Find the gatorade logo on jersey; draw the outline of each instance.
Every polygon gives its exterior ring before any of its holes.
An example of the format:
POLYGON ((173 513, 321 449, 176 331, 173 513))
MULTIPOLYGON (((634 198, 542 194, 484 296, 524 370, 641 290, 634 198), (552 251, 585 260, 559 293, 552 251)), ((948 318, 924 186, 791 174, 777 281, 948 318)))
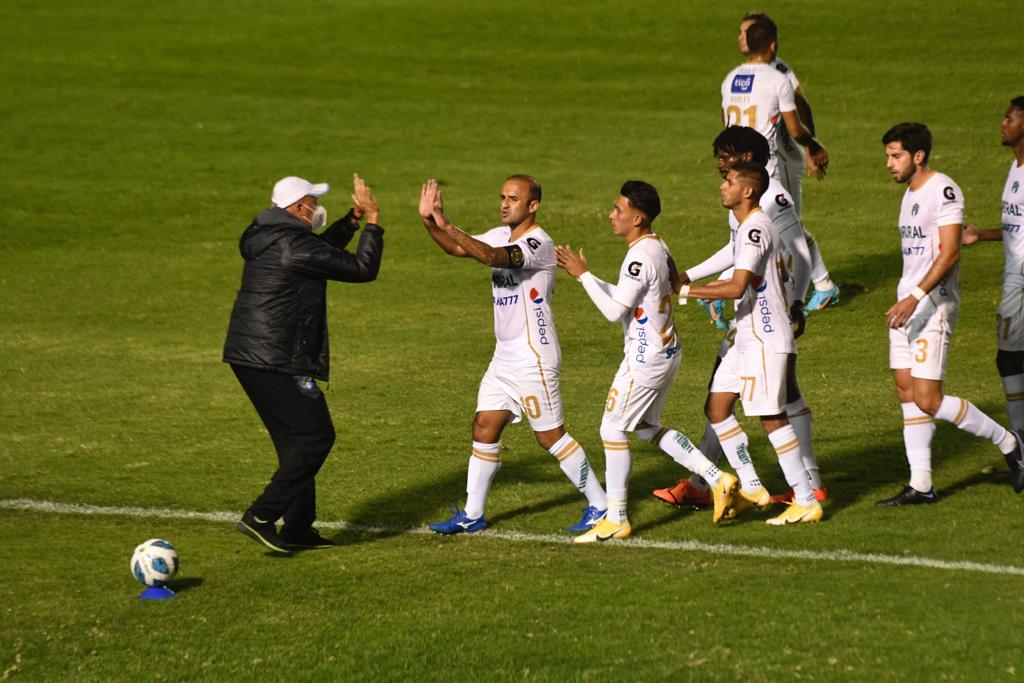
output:
POLYGON ((525 240, 527 244, 532 251, 536 251, 540 246, 540 242, 534 238, 530 237, 525 240))
POLYGON ((784 194, 778 194, 775 198, 776 204, 781 208, 786 208, 790 206, 790 202, 787 199, 784 194))
POLYGON ((1015 194, 1017 193, 1020 187, 1020 185, 1019 181, 1014 181, 1014 182, 1011 187, 1011 192, 1015 194))
POLYGON ((754 228, 748 232, 748 238, 752 243, 756 244, 760 244, 762 231, 758 229, 754 228))
POLYGON ((627 275, 634 279, 638 279, 640 272, 642 264, 638 261, 632 261, 627 267, 627 275))
POLYGON ((746 75, 735 75, 731 85, 731 93, 751 94, 755 75, 751 74, 746 75))
POLYGON ((956 197, 955 193, 952 187, 946 186, 943 190, 943 195, 947 201, 955 201, 956 197))
POLYGON ((536 288, 531 288, 529 295, 532 302, 536 304, 541 304, 544 300, 536 288))
POLYGON ((645 324, 648 319, 642 307, 637 307, 635 314, 635 319, 641 324, 645 324))
POLYGON ((915 203, 912 207, 911 212, 912 216, 916 216, 918 214, 919 210, 919 204, 915 203))

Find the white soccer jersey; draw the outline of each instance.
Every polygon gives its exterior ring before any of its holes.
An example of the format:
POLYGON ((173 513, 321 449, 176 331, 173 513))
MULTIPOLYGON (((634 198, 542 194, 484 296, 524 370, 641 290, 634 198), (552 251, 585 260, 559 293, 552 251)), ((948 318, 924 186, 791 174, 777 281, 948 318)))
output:
MULTIPOLYGON (((904 300, 918 286, 932 266, 940 251, 939 226, 964 223, 964 201, 960 188, 945 174, 935 172, 917 192, 907 189, 902 200, 899 222, 903 260, 903 272, 897 290, 897 300, 904 300)), ((937 307, 946 304, 956 306, 959 301, 959 264, 955 264, 940 283, 919 303, 919 307, 926 302, 937 307)))
POLYGON ((768 64, 743 64, 729 72, 721 86, 723 116, 725 125, 744 125, 755 129, 765 137, 769 144, 771 153, 767 167, 770 175, 775 174, 779 126, 782 112, 796 111, 794 89, 787 76, 768 64))
POLYGON ((1002 196, 1002 231, 1005 259, 1005 281, 1007 285, 1024 286, 1024 166, 1018 166, 1015 159, 1011 165, 1002 196))
MULTIPOLYGON (((803 236, 803 226, 798 217, 790 194, 778 179, 771 178, 768 186, 760 200, 759 205, 763 212, 769 217, 781 240, 780 246, 787 271, 786 284, 798 293, 801 283, 805 291, 809 280, 809 264, 806 264, 808 272, 798 274, 803 283, 797 281, 797 274, 793 272, 793 262, 795 250, 794 244, 799 237, 803 236)), ((739 224, 734 212, 730 210, 728 216, 730 231, 730 238, 734 243, 739 224)))
POLYGON ((794 91, 801 85, 795 73, 790 65, 777 57, 768 64, 786 76, 794 91))
POLYGON ((656 234, 648 234, 631 243, 622 265, 613 298, 632 312, 623 323, 625 339, 624 359, 637 382, 643 386, 660 387, 676 370, 674 358, 680 351, 673 314, 673 294, 668 264, 669 250, 656 234))
POLYGON ((784 289, 785 270, 779 234, 765 211, 755 211, 749 215, 737 230, 734 242, 734 267, 738 270, 747 270, 753 274, 750 284, 736 307, 736 336, 735 345, 739 350, 744 351, 759 347, 775 353, 795 353, 795 347, 784 289))
POLYGON ((493 358, 507 365, 518 367, 542 367, 559 369, 561 359, 561 352, 555 328, 551 302, 555 282, 556 260, 553 240, 541 227, 534 227, 515 242, 510 242, 511 230, 510 226, 501 226, 475 238, 493 247, 519 246, 523 256, 522 266, 517 268, 492 268, 492 281, 495 337, 497 342, 493 358))

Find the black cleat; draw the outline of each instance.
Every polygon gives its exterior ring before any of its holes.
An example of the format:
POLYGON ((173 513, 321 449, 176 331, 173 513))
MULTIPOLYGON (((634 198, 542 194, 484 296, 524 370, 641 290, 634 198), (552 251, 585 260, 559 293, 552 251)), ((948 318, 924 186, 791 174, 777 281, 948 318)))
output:
POLYGON ((314 528, 309 528, 301 532, 293 533, 286 529, 282 529, 281 538, 286 546, 291 549, 316 549, 332 547, 336 546, 336 542, 330 539, 322 537, 314 528))
POLYGON ((922 504, 929 504, 936 503, 938 499, 934 489, 927 492, 921 492, 908 485, 898 494, 890 498, 880 500, 876 502, 876 506, 885 507, 922 504))
POLYGON ((246 511, 236 527, 237 530, 274 552, 285 554, 289 553, 285 543, 278 534, 274 522, 260 519, 250 511, 246 511))
POLYGON ((1010 471, 1011 479, 1014 491, 1019 494, 1024 490, 1024 443, 1020 431, 1016 430, 1012 430, 1011 432, 1015 438, 1017 444, 1014 450, 1004 456, 1010 471))

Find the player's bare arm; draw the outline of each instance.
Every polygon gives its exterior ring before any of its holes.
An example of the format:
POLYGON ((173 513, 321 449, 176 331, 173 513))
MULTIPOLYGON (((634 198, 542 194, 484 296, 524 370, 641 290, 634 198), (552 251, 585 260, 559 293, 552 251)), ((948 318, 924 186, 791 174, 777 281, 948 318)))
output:
POLYGON ((809 155, 808 159, 814 161, 819 177, 823 176, 827 169, 829 161, 828 151, 817 140, 801 120, 796 110, 781 113, 788 133, 793 140, 807 148, 809 155))
POLYGON ((459 257, 465 257, 469 255, 440 228, 434 218, 435 211, 443 213, 443 200, 436 179, 430 179, 421 186, 421 194, 419 206, 419 213, 424 224, 434 241, 448 254, 459 257))
POLYGON ((678 293, 681 287, 686 284, 690 284, 690 279, 686 272, 680 272, 677 267, 672 256, 668 255, 668 262, 671 284, 674 292, 678 293))
POLYGON ((1001 228, 991 229, 978 229, 972 224, 965 224, 961 238, 962 245, 967 246, 974 244, 980 241, 1003 241, 1003 232, 1001 228))
POLYGON ((937 286, 959 260, 960 254, 961 234, 964 227, 960 224, 952 224, 939 227, 940 248, 939 253, 931 267, 912 293, 891 307, 885 314, 890 328, 899 328, 906 324, 915 311, 920 299, 937 286))
POLYGON ((730 279, 713 281, 705 285, 683 286, 679 292, 681 297, 691 297, 714 300, 719 299, 740 299, 752 280, 753 272, 746 270, 736 269, 730 279))

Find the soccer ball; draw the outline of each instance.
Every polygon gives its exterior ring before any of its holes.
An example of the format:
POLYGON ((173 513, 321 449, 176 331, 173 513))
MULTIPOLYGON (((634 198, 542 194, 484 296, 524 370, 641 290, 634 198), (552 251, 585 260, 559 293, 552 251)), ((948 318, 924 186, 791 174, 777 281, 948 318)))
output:
POLYGON ((137 546, 132 556, 130 565, 133 576, 143 585, 154 587, 163 586, 175 577, 179 563, 177 553, 172 544, 164 540, 158 539, 150 539, 137 546))

